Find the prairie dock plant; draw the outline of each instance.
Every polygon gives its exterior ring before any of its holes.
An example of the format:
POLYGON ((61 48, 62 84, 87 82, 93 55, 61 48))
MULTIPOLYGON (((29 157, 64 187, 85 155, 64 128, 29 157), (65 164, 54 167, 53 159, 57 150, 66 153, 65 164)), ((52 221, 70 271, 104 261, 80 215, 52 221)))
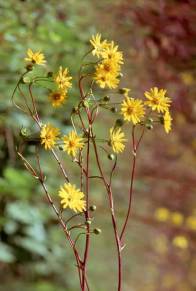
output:
MULTIPOLYGON (((100 180, 107 198, 116 249, 116 260, 118 271, 116 282, 116 290, 123 291, 122 270, 123 250, 125 246, 127 226, 130 216, 137 155, 143 139, 148 130, 160 126, 167 133, 171 132, 172 120, 170 111, 171 101, 165 89, 152 88, 145 92, 143 98, 137 98, 131 93, 130 88, 123 88, 119 87, 122 76, 123 54, 114 42, 102 38, 101 33, 92 36, 88 45, 92 47, 83 59, 79 72, 78 85, 79 98, 70 113, 70 123, 73 127, 68 130, 62 124, 61 129, 49 122, 43 123, 47 116, 40 116, 39 104, 34 94, 34 83, 41 78, 53 85, 53 89, 44 96, 51 106, 51 110, 55 111, 65 107, 71 96, 70 89, 75 78, 71 76, 68 69, 62 64, 56 73, 48 73, 44 54, 39 51, 27 50, 27 56, 23 59, 27 62, 24 73, 20 76, 12 97, 13 104, 32 119, 39 135, 38 141, 34 145, 35 163, 31 163, 23 154, 24 145, 18 149, 18 154, 30 174, 40 183, 49 203, 53 210, 68 242, 74 256, 77 269, 79 289, 83 291, 91 289, 88 276, 89 251, 92 243, 91 236, 105 233, 99 228, 94 226, 96 210, 96 205, 91 205, 94 195, 92 186, 93 182, 91 174, 93 156, 96 161, 97 175, 93 177, 100 180), (118 217, 115 212, 118 206, 114 201, 114 193, 113 178, 114 171, 118 175, 117 165, 125 149, 130 170, 129 192, 123 194, 127 204, 127 209, 123 219, 122 227, 118 222, 118 217), (58 187, 53 195, 49 192, 47 182, 51 178, 46 176, 41 165, 40 149, 53 157, 65 182, 58 187), (95 130, 95 124, 101 122, 100 111, 112 113, 111 123, 102 137, 95 130), (81 172, 76 182, 70 172, 70 168, 66 165, 66 160, 72 160, 72 167, 78 167, 81 172), (30 75, 35 66, 41 66, 46 72, 41 76, 30 75), (109 175, 105 170, 104 161, 112 164, 109 175), (79 242, 84 239, 84 248, 79 247, 79 242), (112 101, 112 92, 119 95, 112 101), (65 211, 70 216, 68 220, 64 218, 65 211), (76 237, 73 229, 77 228, 79 233, 76 237), (21 99, 15 99, 16 91, 21 99), (64 156, 63 162, 59 156, 64 156), (76 215, 78 217, 77 224, 75 219, 76 215), (102 159, 105 154, 107 159, 102 159), (57 198, 53 200, 54 194, 57 198), (115 99, 119 98, 118 103, 115 99)), ((176 238, 173 243, 186 247, 185 241, 176 238)))

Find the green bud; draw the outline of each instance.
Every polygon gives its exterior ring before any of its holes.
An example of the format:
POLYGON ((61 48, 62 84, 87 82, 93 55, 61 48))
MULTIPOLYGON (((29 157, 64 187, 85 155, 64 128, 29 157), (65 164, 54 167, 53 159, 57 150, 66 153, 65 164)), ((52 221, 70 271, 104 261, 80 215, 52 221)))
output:
POLYGON ((63 146, 61 145, 59 145, 58 148, 60 151, 63 151, 63 146))
POLYGON ((124 120, 122 119, 117 119, 115 123, 115 127, 122 127, 124 123, 124 120))
POLYGON ((120 88, 118 91, 119 94, 124 94, 129 92, 131 90, 127 88, 120 88))
POLYGON ((47 74, 48 79, 49 78, 53 76, 53 72, 51 71, 50 70, 47 74))
POLYGON ((150 130, 151 130, 153 129, 153 125, 148 123, 147 125, 146 123, 146 128, 150 130))
POLYGON ((20 131, 20 136, 25 137, 31 136, 30 135, 30 133, 28 129, 26 128, 22 128, 20 131))
POLYGON ((26 76, 27 77, 23 77, 21 80, 22 83, 25 84, 26 84, 31 82, 30 78, 26 76))
POLYGON ((117 113, 118 109, 116 107, 112 107, 110 110, 111 112, 116 113, 117 113))
POLYGON ((115 155, 111 153, 112 154, 108 154, 108 159, 113 160, 115 160, 115 155))
POLYGON ((89 219, 84 223, 87 225, 91 225, 92 221, 89 219))
POLYGON ((123 76, 123 74, 121 73, 119 73, 118 77, 120 80, 123 76))
POLYGON ((100 230, 102 229, 96 228, 93 230, 93 233, 97 235, 100 234, 101 234, 102 231, 100 230))
POLYGON ((28 71, 32 71, 33 69, 33 65, 31 64, 27 64, 26 67, 27 72, 28 71))
POLYGON ((96 211, 96 205, 91 205, 89 208, 90 211, 96 211))
POLYGON ((106 95, 105 97, 104 95, 103 101, 106 102, 110 101, 110 97, 106 95))
POLYGON ((148 118, 147 120, 149 123, 153 123, 153 119, 152 118, 148 118))

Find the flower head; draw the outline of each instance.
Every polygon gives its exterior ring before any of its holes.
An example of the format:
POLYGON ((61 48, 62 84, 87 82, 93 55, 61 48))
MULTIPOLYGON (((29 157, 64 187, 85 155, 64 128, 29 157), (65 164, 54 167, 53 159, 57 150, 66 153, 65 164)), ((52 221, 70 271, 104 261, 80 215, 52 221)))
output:
POLYGON ((84 195, 85 194, 78 189, 77 190, 76 186, 69 183, 65 183, 60 189, 58 193, 60 198, 61 198, 61 203, 64 209, 68 207, 76 212, 80 212, 84 211, 86 207, 86 203, 84 199, 83 201, 84 195))
POLYGON ((121 113, 123 116, 125 121, 129 121, 133 123, 134 125, 141 121, 141 120, 145 113, 144 106, 142 100, 130 98, 126 96, 121 105, 121 113))
POLYGON ((123 151, 125 147, 124 142, 126 141, 124 132, 122 132, 121 128, 116 128, 118 129, 111 128, 110 131, 110 143, 114 152, 117 153, 119 153, 123 151))
POLYGON ((182 249, 187 249, 189 245, 188 239, 184 236, 183 235, 179 235, 174 237, 172 243, 173 241, 173 245, 182 249))
POLYGON ((71 81, 72 77, 67 74, 69 73, 67 68, 64 69, 60 66, 58 73, 55 75, 54 80, 60 90, 62 90, 66 91, 70 88, 71 88, 72 85, 70 81, 71 81))
POLYGON ((163 121, 166 134, 167 133, 169 133, 171 129, 171 126, 172 118, 168 110, 167 110, 164 115, 163 117, 163 121))
POLYGON ((57 107, 63 104, 66 98, 67 97, 65 92, 61 91, 53 91, 55 92, 51 92, 48 97, 50 101, 51 102, 53 107, 57 107))
POLYGON ((97 35, 93 35, 90 41, 90 42, 93 47, 92 54, 95 56, 100 57, 104 49, 106 49, 108 46, 108 42, 106 40, 102 41, 101 38, 101 34, 95 34, 97 35))
POLYGON ((43 125, 41 129, 40 136, 41 140, 41 144, 43 144, 46 150, 49 149, 49 150, 53 148, 55 145, 58 138, 60 134, 60 130, 58 128, 54 127, 48 123, 48 124, 43 125))
POLYGON ((84 144, 84 141, 82 137, 78 136, 76 132, 73 129, 69 134, 64 136, 63 139, 63 150, 67 152, 70 155, 74 157, 76 156, 78 150, 83 148, 84 144))
POLYGON ((101 56, 103 59, 110 60, 115 63, 121 65, 119 64, 123 64, 123 53, 120 51, 118 51, 118 46, 114 44, 113 40, 112 42, 108 43, 108 46, 104 48, 102 52, 101 51, 101 56))
POLYGON ((153 111, 156 110, 158 111, 158 113, 167 111, 169 107, 171 102, 170 98, 165 96, 167 90, 161 89, 160 90, 156 87, 150 89, 150 92, 146 91, 144 94, 147 99, 149 99, 144 103, 149 106, 153 111))
POLYGON ((107 59, 109 60, 104 60, 96 66, 96 69, 94 78, 99 86, 102 88, 108 87, 109 88, 115 88, 118 86, 119 82, 118 76, 120 72, 120 66, 116 63, 111 60, 107 59))
POLYGON ((27 58, 26 56, 25 61, 32 62, 30 63, 41 65, 45 64, 46 61, 45 58, 44 54, 39 51, 35 52, 34 52, 30 49, 28 49, 27 52, 27 58))

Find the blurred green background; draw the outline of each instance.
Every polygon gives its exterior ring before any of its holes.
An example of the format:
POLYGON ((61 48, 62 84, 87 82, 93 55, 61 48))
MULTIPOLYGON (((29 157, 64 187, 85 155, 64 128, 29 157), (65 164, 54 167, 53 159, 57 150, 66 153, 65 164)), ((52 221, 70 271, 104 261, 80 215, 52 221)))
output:
MULTIPOLYGON (((24 69, 24 58, 27 48, 43 51, 49 64, 48 70, 55 71, 60 65, 70 68, 71 75, 76 78, 82 56, 89 48, 88 40, 93 33, 100 32, 105 37, 117 42, 125 57, 122 86, 131 87, 134 96, 141 97, 144 91, 154 86, 167 88, 169 96, 173 98, 173 130, 168 136, 159 128, 149 131, 145 138, 139 154, 134 189, 132 218, 129 224, 127 236, 127 245, 124 251, 124 280, 123 291, 191 291, 196 289, 196 247, 196 212, 195 201, 196 131, 195 76, 196 60, 194 55, 196 31, 194 25, 196 7, 194 1, 151 0, 147 1, 141 0, 82 0, 54 0, 38 1, 0 0, 0 165, 0 290, 5 291, 17 290, 32 291, 74 291, 79 290, 72 254, 53 213, 49 207, 39 184, 25 171, 21 162, 17 157, 15 149, 21 127, 33 128, 27 117, 11 105, 11 96, 17 80, 24 69)), ((116 276, 115 248, 110 219, 107 208, 107 202, 100 183, 93 184, 92 203, 97 204, 94 225, 102 229, 102 235, 93 237, 88 271, 91 290, 96 291, 116 290, 115 274, 116 276)), ((35 88, 35 94, 39 103, 41 113, 47 121, 52 121, 64 129, 70 126, 69 118, 71 109, 78 98, 78 91, 75 80, 68 103, 61 109, 53 110, 47 101, 46 90, 35 88)), ((125 213, 127 200, 126 195, 129 183, 129 168, 127 164, 127 153, 125 152, 118 167, 118 176, 115 181, 115 201, 120 224, 125 213)), ((57 190, 62 181, 53 161, 44 150, 41 154, 44 170, 48 177, 49 188, 55 200, 57 190)), ((32 158, 33 146, 29 146, 25 151, 27 157, 32 158)), ((113 116, 107 113, 103 117, 105 122, 110 123, 113 116)), ((77 178, 77 171, 73 170, 73 175, 77 178)), ((110 161, 105 160, 109 167, 110 161)), ((101 135, 101 124, 99 128, 101 135)))

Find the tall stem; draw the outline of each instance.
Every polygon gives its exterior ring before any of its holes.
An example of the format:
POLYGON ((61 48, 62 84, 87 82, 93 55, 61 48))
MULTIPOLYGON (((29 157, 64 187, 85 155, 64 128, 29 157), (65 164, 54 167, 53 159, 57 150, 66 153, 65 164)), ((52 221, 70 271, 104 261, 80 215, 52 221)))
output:
POLYGON ((112 222, 115 238, 118 256, 118 291, 121 291, 122 281, 122 266, 121 247, 121 242, 118 234, 116 221, 114 209, 113 196, 111 187, 107 182, 104 175, 99 159, 99 157, 95 140, 93 136, 93 131, 91 135, 95 153, 97 165, 98 165, 99 171, 104 183, 106 190, 108 194, 110 209, 111 216, 112 218, 112 222))

